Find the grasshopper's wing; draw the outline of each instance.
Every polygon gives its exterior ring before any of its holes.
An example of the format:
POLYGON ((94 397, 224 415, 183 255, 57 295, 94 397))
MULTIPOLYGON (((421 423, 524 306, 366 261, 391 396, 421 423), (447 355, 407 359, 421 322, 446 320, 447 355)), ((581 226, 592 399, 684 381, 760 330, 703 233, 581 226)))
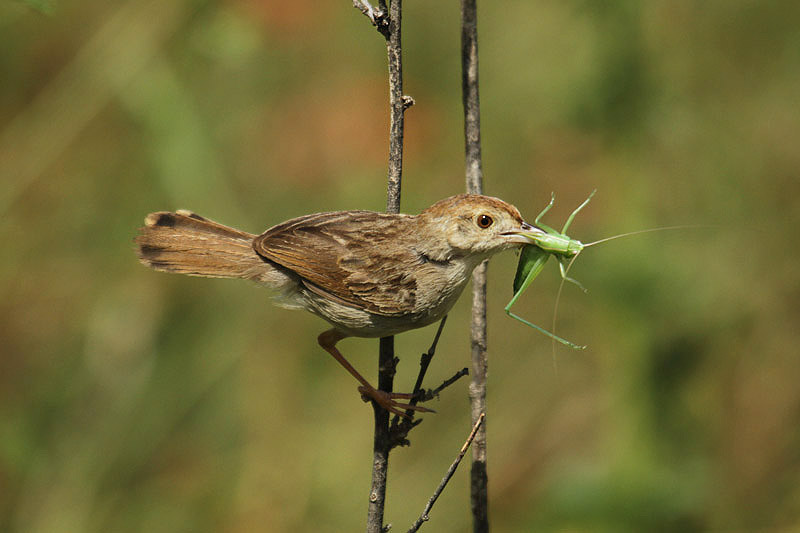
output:
POLYGON ((538 247, 533 245, 525 245, 522 249, 517 267, 516 273, 513 284, 513 291, 515 295, 525 290, 542 270, 550 254, 538 247))

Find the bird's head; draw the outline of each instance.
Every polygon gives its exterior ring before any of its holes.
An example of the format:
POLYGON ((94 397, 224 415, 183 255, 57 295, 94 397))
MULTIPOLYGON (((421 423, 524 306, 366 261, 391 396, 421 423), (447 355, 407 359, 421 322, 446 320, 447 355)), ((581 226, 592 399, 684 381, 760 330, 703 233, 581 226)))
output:
MULTIPOLYGON (((531 244, 535 242, 525 234, 537 231, 535 227, 525 222, 520 213, 513 205, 496 198, 482 195, 464 194, 443 199, 422 212, 418 217, 422 223, 420 231, 430 231, 428 242, 439 255, 473 256, 480 261, 500 251, 525 244, 531 244)), ((450 257, 439 257, 445 259, 450 257)))

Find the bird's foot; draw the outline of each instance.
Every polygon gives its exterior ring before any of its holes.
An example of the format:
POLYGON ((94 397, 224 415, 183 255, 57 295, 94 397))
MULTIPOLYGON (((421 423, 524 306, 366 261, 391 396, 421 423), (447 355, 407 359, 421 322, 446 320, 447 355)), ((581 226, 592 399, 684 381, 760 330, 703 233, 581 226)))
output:
POLYGON ((405 418, 410 418, 404 411, 410 410, 420 412, 427 412, 434 413, 434 410, 421 406, 409 403, 397 402, 396 399, 404 399, 408 400, 412 399, 416 396, 411 393, 402 393, 388 392, 376 389, 373 387, 360 386, 358 389, 364 401, 373 401, 389 412, 405 418))

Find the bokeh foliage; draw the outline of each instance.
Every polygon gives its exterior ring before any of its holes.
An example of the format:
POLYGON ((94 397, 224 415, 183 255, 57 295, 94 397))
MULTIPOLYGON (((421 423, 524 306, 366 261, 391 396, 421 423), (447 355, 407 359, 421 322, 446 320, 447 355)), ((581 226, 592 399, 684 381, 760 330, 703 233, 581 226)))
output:
MULTIPOLYGON (((315 343, 322 321, 267 305, 265 293, 243 283, 189 279, 149 272, 135 261, 131 239, 147 211, 186 208, 256 233, 287 218, 320 210, 383 208, 388 124, 383 40, 348 2, 207 1, 51 2, 48 17, 19 2, 0 2, 0 341, 0 530, 18 532, 135 531, 352 531, 363 527, 370 468, 371 410, 358 400, 354 383, 315 343)), ((572 235, 584 241, 660 224, 709 224, 709 228, 643 235, 586 250, 571 272, 591 290, 585 295, 567 285, 559 307, 558 333, 590 347, 581 353, 566 350, 501 314, 511 294, 514 256, 497 257, 490 268, 489 472, 492 522, 496 531, 750 531, 800 528, 800 364, 797 329, 800 319, 800 256, 793 236, 800 223, 800 5, 796 1, 482 1, 479 16, 485 188, 533 217, 556 191, 556 205, 545 221, 556 227, 594 187, 600 192, 572 225, 572 235)), ((456 2, 405 2, 405 89, 418 103, 407 114, 403 211, 414 212, 463 188, 458 9, 456 2)), ((392 454, 387 519, 402 530, 421 509, 469 430, 465 381, 448 390, 412 437, 413 446, 392 454)), ((467 297, 453 311, 430 373, 432 385, 468 364, 467 297)), ((462 470, 440 500, 427 527, 438 532, 468 530, 467 469, 462 470)), ((518 304, 518 313, 549 326, 558 280, 552 265, 518 304)), ((418 358, 434 333, 430 328, 400 336, 398 386, 411 385, 418 358)), ((378 343, 351 339, 340 345, 358 367, 373 375, 378 343)))

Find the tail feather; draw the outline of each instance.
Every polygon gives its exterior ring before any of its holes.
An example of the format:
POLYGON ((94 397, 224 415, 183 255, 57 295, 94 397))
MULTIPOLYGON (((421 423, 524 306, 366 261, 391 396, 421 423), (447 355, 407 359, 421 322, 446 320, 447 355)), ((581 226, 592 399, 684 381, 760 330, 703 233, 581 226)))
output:
POLYGON ((156 270, 208 277, 257 279, 263 274, 264 263, 251 247, 255 235, 225 226, 188 211, 180 210, 176 212, 158 212, 149 214, 145 219, 145 224, 135 239, 138 249, 138 256, 142 263, 156 270))

